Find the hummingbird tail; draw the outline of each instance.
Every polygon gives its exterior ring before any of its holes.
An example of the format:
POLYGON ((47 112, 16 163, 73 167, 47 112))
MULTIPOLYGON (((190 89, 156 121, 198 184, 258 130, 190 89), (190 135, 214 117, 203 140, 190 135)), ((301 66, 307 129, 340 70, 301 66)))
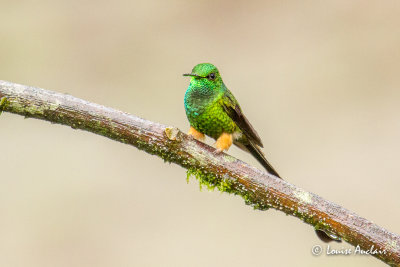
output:
POLYGON ((261 150, 257 145, 252 143, 253 142, 249 142, 249 144, 245 145, 246 149, 250 152, 269 173, 282 179, 275 169, 270 164, 261 150))

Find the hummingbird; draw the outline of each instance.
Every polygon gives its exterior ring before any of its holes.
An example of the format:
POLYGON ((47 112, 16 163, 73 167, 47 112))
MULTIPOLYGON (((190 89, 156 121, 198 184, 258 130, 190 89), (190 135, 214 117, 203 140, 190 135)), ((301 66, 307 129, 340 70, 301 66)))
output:
POLYGON ((198 140, 203 141, 206 135, 216 140, 215 145, 218 153, 228 150, 233 143, 241 149, 252 154, 269 173, 279 178, 281 178, 277 172, 267 160, 261 149, 263 146, 262 142, 258 134, 243 113, 238 101, 224 83, 218 70, 213 64, 207 63, 202 63, 195 66, 191 72, 183 75, 191 77, 189 86, 185 94, 184 103, 186 114, 190 124, 189 135, 198 140))

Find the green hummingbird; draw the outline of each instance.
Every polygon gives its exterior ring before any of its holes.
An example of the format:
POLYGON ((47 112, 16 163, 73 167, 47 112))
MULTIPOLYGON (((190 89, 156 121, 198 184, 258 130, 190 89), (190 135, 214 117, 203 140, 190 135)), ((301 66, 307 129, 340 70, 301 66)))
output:
POLYGON ((182 75, 191 77, 190 83, 184 98, 184 103, 186 114, 190 124, 189 134, 198 140, 204 140, 206 135, 211 137, 216 140, 216 144, 217 152, 226 151, 233 144, 246 151, 251 153, 263 166, 268 172, 280 178, 280 176, 267 160, 260 147, 264 147, 259 136, 244 114, 238 102, 233 95, 225 85, 217 68, 213 65, 209 63, 202 63, 195 66, 190 73, 182 75))

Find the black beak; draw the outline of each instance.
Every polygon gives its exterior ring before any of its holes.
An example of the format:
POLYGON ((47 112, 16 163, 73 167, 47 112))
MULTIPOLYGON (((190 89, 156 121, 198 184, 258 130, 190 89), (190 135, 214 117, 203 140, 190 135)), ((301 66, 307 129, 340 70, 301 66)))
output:
POLYGON ((203 78, 203 77, 197 74, 189 73, 184 74, 182 75, 184 76, 199 77, 203 78))

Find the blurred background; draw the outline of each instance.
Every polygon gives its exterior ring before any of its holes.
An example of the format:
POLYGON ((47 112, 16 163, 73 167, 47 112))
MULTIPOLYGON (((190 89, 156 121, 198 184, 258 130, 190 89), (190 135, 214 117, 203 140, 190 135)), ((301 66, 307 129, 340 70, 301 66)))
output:
MULTIPOLYGON (((272 164, 286 180, 338 204, 396 233, 400 232, 399 197, 400 105, 400 3, 396 1, 234 1, 75 1, 57 0, 19 1, 1 0, 0 5, 0 79, 61 92, 125 111, 150 120, 188 130, 182 99, 190 80, 181 76, 199 62, 210 62, 218 67, 226 84, 238 99, 245 113, 263 139, 266 154, 272 164)), ((312 256, 311 246, 321 243, 310 226, 274 210, 260 212, 246 206, 241 198, 200 189, 193 177, 187 185, 185 170, 134 148, 93 134, 46 122, 3 113, 0 118, 1 169, 0 180, 0 266, 339 266, 383 266, 382 262, 370 256, 312 256)), ((257 167, 263 168, 249 155, 233 147, 229 153, 257 167)), ((332 249, 351 248, 346 243, 330 245, 332 249)))

